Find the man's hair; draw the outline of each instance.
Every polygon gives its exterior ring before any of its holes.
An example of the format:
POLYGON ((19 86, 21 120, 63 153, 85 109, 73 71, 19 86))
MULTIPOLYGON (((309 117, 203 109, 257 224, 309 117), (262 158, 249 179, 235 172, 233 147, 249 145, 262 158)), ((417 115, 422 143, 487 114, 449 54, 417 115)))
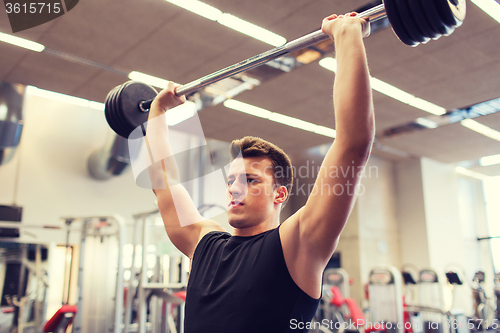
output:
POLYGON ((288 194, 286 199, 281 208, 285 206, 289 198, 293 184, 294 175, 291 161, 287 154, 280 148, 274 144, 258 137, 246 136, 241 139, 233 140, 229 148, 232 159, 234 159, 240 156, 244 158, 251 157, 266 157, 270 159, 273 173, 274 184, 280 186, 284 186, 287 188, 288 194))

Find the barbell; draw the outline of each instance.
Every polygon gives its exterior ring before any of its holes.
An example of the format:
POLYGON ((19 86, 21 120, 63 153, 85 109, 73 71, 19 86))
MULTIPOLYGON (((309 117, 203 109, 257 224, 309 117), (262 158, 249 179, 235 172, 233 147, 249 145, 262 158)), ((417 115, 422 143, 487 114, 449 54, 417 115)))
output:
MULTIPOLYGON (((396 36, 406 45, 415 46, 452 33, 456 27, 460 26, 465 18, 466 6, 465 0, 384 0, 383 4, 378 5, 359 14, 357 16, 365 19, 369 22, 374 22, 387 17, 396 36)), ((112 89, 107 96, 105 102, 105 113, 106 119, 111 128, 120 136, 127 138, 134 129, 146 123, 150 106, 158 92, 152 87, 141 82, 129 81, 112 89)), ((175 92, 177 96, 188 95, 208 85, 261 65, 270 61, 329 39, 330 38, 320 30, 319 30, 255 56, 176 88, 175 92)))

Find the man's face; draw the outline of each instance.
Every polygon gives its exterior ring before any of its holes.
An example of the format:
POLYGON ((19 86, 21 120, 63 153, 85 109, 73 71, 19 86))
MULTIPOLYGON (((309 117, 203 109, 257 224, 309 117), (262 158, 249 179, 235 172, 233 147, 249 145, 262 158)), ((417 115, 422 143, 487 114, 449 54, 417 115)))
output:
POLYGON ((252 227, 274 217, 275 212, 274 205, 280 203, 276 201, 277 191, 274 186, 274 180, 272 167, 270 159, 263 157, 253 157, 249 158, 236 158, 231 164, 228 175, 227 205, 229 224, 236 228, 247 228, 252 227))

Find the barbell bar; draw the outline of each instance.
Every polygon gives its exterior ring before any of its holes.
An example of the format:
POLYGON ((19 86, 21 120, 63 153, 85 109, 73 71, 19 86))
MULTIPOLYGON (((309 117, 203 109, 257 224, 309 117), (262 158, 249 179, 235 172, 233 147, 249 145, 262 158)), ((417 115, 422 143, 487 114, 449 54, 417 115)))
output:
MULTIPOLYGON (((357 17, 363 18, 370 22, 374 22, 387 17, 396 36, 406 45, 415 46, 452 33, 456 27, 460 26, 465 18, 466 10, 466 0, 384 0, 383 3, 358 14, 357 17)), ((105 102, 105 113, 108 124, 119 135, 127 138, 133 130, 146 122, 151 104, 157 94, 156 90, 150 86, 140 82, 129 81, 110 90, 105 102)), ((247 70, 257 67, 270 61, 327 40, 329 36, 318 30, 280 46, 240 62, 176 88, 175 92, 177 96, 189 95, 204 87, 247 70)))

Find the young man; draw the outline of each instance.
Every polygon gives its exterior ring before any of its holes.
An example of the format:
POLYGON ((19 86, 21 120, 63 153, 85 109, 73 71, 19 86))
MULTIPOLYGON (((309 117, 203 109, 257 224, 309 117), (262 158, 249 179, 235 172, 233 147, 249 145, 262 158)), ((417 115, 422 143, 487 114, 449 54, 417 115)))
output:
MULTIPOLYGON (((306 323, 312 319, 321 295, 322 272, 335 250, 339 236, 355 202, 355 193, 352 189, 359 181, 359 170, 364 167, 369 157, 374 136, 374 119, 368 67, 362 37, 369 29, 368 23, 351 13, 344 15, 331 15, 323 20, 322 30, 335 42, 337 70, 334 88, 334 100, 337 137, 325 157, 311 194, 305 205, 279 226, 279 213, 288 196, 292 181, 291 175, 287 178, 286 167, 290 165, 288 157, 277 147, 263 140, 249 137, 233 142, 232 147, 236 152, 233 157, 241 150, 241 156, 233 160, 228 175, 228 221, 234 228, 234 236, 227 233, 219 224, 201 217, 185 189, 176 183, 179 178, 175 162, 164 160, 150 175, 168 236, 177 248, 193 260, 187 291, 185 333, 214 332, 305 332, 306 323), (355 168, 356 172, 332 177, 331 168, 355 168)), ((154 101, 149 115, 150 120, 165 113, 168 109, 183 103, 185 99, 174 96, 175 85, 171 84, 154 101)), ((149 142, 155 141, 155 149, 163 149, 163 156, 173 155, 169 143, 163 139, 168 130, 166 126, 148 126, 147 137, 149 142), (157 140, 163 140, 159 148, 157 140)))

